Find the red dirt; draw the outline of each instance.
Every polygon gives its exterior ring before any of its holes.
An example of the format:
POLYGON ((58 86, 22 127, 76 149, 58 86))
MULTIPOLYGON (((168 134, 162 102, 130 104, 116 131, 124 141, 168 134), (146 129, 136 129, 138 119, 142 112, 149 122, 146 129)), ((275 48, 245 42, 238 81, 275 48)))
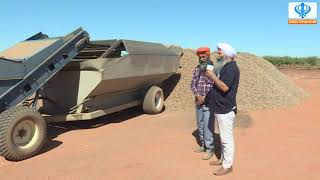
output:
MULTIPOLYGON (((43 153, 33 158, 20 162, 10 162, 0 158, 0 180, 27 179, 134 179, 140 180, 145 179, 159 180, 168 179, 211 179, 216 178, 212 173, 215 168, 208 165, 208 161, 201 160, 201 156, 192 152, 197 143, 192 134, 195 129, 195 117, 194 112, 163 113, 157 116, 143 115, 135 109, 126 111, 92 121, 67 123, 58 124, 49 126, 49 141, 43 153)), ((309 179, 320 179, 318 171, 320 167, 320 141, 316 138, 320 137, 320 122, 317 116, 320 111, 320 71, 290 70, 281 70, 298 84, 310 93, 310 97, 300 105, 289 109, 283 109, 249 112, 249 114, 240 116, 235 132, 236 152, 234 168, 234 172, 218 179, 244 179, 248 180, 265 179, 309 179)))

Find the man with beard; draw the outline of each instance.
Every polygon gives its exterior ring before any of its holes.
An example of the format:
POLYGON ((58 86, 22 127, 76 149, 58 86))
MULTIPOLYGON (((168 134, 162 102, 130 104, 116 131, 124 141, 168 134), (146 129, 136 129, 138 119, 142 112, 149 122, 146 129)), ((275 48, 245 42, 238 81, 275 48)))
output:
POLYGON ((218 124, 220 135, 222 151, 222 159, 217 161, 210 162, 210 165, 221 165, 222 167, 213 173, 218 176, 223 175, 230 173, 233 169, 234 147, 233 130, 233 126, 235 115, 237 111, 236 102, 236 96, 239 83, 240 73, 239 69, 235 60, 236 55, 236 51, 229 44, 223 43, 219 43, 217 46, 218 50, 219 58, 225 59, 226 63, 221 70, 219 78, 211 71, 206 71, 206 76, 215 84, 208 94, 206 100, 206 104, 213 112, 218 124))
POLYGON ((199 135, 200 146, 193 151, 197 153, 205 152, 202 157, 203 160, 209 160, 213 155, 213 151, 214 149, 213 144, 214 142, 212 129, 213 125, 213 121, 212 114, 210 115, 209 107, 205 105, 205 98, 207 94, 213 86, 213 81, 206 76, 206 69, 208 65, 212 65, 212 61, 210 59, 210 49, 207 47, 202 47, 197 49, 196 53, 199 59, 199 65, 194 69, 191 84, 191 89, 195 97, 196 116, 199 135))

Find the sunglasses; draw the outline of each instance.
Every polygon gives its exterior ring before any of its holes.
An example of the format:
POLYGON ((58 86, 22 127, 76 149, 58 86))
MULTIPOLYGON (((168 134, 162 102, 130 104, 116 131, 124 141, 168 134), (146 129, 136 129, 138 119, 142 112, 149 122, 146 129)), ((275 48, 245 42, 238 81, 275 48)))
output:
POLYGON ((205 56, 199 56, 199 58, 203 59, 204 58, 208 58, 205 56))

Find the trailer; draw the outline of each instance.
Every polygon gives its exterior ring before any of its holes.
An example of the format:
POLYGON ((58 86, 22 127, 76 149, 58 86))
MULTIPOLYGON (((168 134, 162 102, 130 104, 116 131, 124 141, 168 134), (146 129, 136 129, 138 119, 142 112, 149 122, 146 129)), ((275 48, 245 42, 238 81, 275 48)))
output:
POLYGON ((90 41, 87 32, 80 28, 64 37, 49 38, 46 34, 39 33, 0 53, 0 155, 9 160, 17 161, 29 158, 39 153, 45 143, 47 134, 47 123, 68 121, 89 120, 128 108, 136 106, 142 106, 144 113, 155 114, 162 112, 164 104, 164 94, 160 84, 178 71, 182 54, 182 48, 175 46, 165 46, 158 43, 154 43, 120 39, 95 41, 90 41))

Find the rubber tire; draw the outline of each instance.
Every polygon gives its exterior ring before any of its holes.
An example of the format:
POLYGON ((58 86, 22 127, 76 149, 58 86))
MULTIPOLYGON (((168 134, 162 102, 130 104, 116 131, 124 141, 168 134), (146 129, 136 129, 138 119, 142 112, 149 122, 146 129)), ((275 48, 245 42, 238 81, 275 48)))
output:
POLYGON ((160 87, 156 86, 152 86, 148 91, 145 96, 144 98, 143 105, 143 111, 148 114, 157 114, 161 112, 162 112, 164 104, 164 96, 163 91, 160 87), (156 105, 155 102, 156 95, 159 91, 161 93, 160 97, 159 106, 156 105))
POLYGON ((41 115, 38 111, 32 108, 21 106, 16 106, 18 107, 13 107, 4 111, 0 115, 0 155, 6 159, 12 161, 18 161, 26 159, 34 156, 39 153, 46 141, 47 135, 47 126, 45 121, 41 115), (38 127, 39 132, 38 137, 35 141, 33 145, 28 148, 24 149, 21 148, 14 143, 12 139, 13 131, 16 124, 26 117, 31 120, 31 118, 38 127))

